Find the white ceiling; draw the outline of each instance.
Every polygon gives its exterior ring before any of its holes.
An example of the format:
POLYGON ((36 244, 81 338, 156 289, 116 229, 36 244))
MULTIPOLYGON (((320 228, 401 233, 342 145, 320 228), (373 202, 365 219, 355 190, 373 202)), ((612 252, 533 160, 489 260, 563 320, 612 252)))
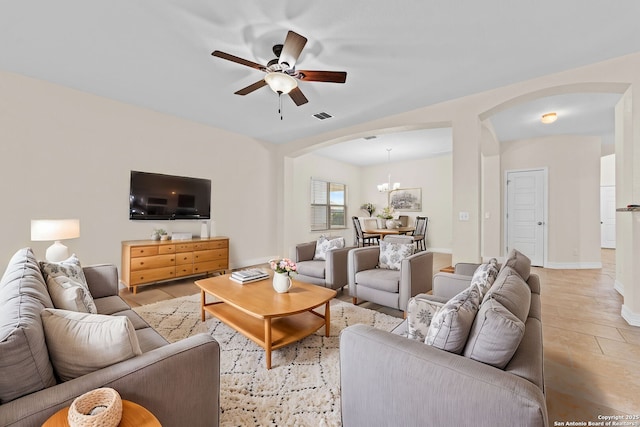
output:
MULTIPOLYGON (((442 2, 411 0, 396 3, 385 0, 328 0, 310 3, 292 0, 216 2, 200 0, 113 0, 105 3, 82 0, 0 1, 0 69, 36 78, 276 143, 284 143, 397 113, 548 74, 640 51, 640 2, 629 0, 610 2, 602 0, 541 0, 534 2, 506 2, 499 0, 442 2), (310 39, 298 60, 298 68, 349 72, 346 84, 303 82, 299 85, 310 102, 300 107, 283 98, 284 121, 277 115, 277 96, 266 87, 244 97, 232 93, 262 78, 262 72, 209 55, 216 49, 263 64, 272 58, 271 46, 282 41, 290 28, 310 39), (325 111, 335 117, 322 121, 316 120, 312 114, 325 111)), ((530 120, 540 103, 496 115, 494 125, 500 138, 518 138, 518 124, 530 120)), ((611 108, 611 97, 584 97, 580 104, 603 104, 602 108, 611 108)), ((432 139, 440 141, 442 131, 430 130, 419 138, 419 146, 432 139)), ((569 96, 558 99, 558 108, 579 108, 569 96)), ((594 112, 587 123, 595 124, 600 116, 594 112)), ((385 145, 384 137, 365 143, 385 145)), ((386 162, 385 148, 380 153, 386 162)))

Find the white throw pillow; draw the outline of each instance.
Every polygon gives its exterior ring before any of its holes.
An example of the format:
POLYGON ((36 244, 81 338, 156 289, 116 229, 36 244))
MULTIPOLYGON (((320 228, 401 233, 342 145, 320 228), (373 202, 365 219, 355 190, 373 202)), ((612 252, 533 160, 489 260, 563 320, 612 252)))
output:
POLYGON ((345 248, 345 241, 343 237, 339 237, 331 239, 327 239, 325 236, 321 236, 316 243, 316 247, 315 251, 314 260, 326 260, 326 255, 328 251, 335 249, 345 248))
POLYGON ((400 270, 402 260, 414 254, 414 248, 413 244, 394 243, 383 241, 380 242, 379 267, 382 268, 396 270, 400 270))
POLYGON ((96 314, 97 310, 91 294, 79 260, 75 254, 74 254, 66 260, 59 262, 40 261, 39 264, 47 284, 48 289, 53 303, 56 308, 73 310, 96 314), (77 297, 83 301, 79 304, 73 301, 77 297), (79 307, 77 310, 72 307, 79 307))
POLYGON ((471 281, 471 285, 477 285, 481 293, 481 300, 493 284, 497 276, 499 271, 496 258, 492 258, 488 263, 481 264, 475 271, 471 281))
POLYGON ((444 305, 434 317, 429 327, 425 343, 433 346, 453 353, 460 354, 464 349, 480 303, 480 291, 476 285, 472 285, 455 296, 444 305))
POLYGON ((100 369, 142 354, 133 324, 126 316, 112 316, 84 313, 55 309, 44 309, 41 314, 47 346, 52 364, 58 376, 63 382, 82 376, 100 369))
POLYGON ((418 340, 424 342, 426 338, 429 327, 432 321, 435 316, 445 304, 434 301, 419 295, 414 297, 413 297, 408 301, 407 312, 407 338, 418 340))

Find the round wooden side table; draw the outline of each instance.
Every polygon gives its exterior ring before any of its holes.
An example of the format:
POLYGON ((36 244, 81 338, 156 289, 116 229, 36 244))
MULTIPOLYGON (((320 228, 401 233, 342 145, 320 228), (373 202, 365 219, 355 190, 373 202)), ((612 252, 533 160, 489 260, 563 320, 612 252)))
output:
MULTIPOLYGON (((155 416, 145 408, 138 404, 127 400, 122 400, 123 411, 121 420, 118 426, 121 427, 161 427, 161 425, 155 416)), ((69 406, 60 410, 50 417, 42 426, 45 427, 69 427, 68 416, 69 406)))

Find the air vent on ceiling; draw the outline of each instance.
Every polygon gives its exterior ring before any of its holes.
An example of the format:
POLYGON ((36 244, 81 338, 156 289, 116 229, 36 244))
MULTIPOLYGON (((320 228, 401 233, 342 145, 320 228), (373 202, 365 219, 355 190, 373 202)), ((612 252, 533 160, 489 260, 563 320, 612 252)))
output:
POLYGON ((324 120, 332 117, 331 115, 325 112, 321 112, 313 115, 315 117, 320 120, 324 120))
POLYGON ((378 137, 374 135, 370 135, 372 136, 367 136, 362 139, 369 140, 375 139, 378 137))

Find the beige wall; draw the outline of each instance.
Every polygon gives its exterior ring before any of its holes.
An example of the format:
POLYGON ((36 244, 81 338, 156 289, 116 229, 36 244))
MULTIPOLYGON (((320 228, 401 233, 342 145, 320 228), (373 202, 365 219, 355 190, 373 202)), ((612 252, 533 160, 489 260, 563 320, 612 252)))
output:
POLYGON ((547 168, 548 172, 547 218, 547 247, 546 266, 553 268, 596 268, 601 266, 600 243, 600 138, 579 136, 556 136, 550 137, 502 143, 502 173, 512 170, 547 168))
POLYGON ((347 213, 349 218, 353 216, 367 216, 366 212, 359 210, 362 204, 368 202, 374 203, 378 210, 375 215, 388 203, 387 193, 378 193, 376 185, 387 180, 387 176, 390 171, 393 180, 401 183, 403 188, 422 188, 423 208, 422 212, 397 212, 410 216, 412 222, 419 215, 429 217, 427 244, 430 249, 445 252, 451 252, 451 182, 451 167, 452 159, 450 155, 440 156, 431 158, 365 167, 358 167, 314 154, 306 154, 290 160, 291 171, 288 185, 290 189, 291 200, 286 213, 287 221, 285 246, 281 252, 289 254, 295 243, 315 240, 321 234, 328 234, 345 237, 347 244, 352 244, 354 237, 354 230, 349 219, 346 229, 320 232, 311 232, 309 214, 309 183, 311 177, 348 184, 347 213))
POLYGON ((600 182, 601 186, 615 186, 615 153, 610 155, 604 156, 601 159, 601 177, 600 182))
POLYGON ((198 236, 201 222, 183 221, 146 222, 128 220, 128 198, 130 169, 212 179, 212 215, 217 233, 231 237, 231 265, 240 266, 263 260, 276 252, 275 208, 272 190, 275 186, 273 151, 268 145, 228 132, 21 76, 0 72, 0 168, 2 187, 2 203, 0 222, 3 226, 0 259, 4 264, 21 247, 32 246, 41 259, 50 242, 30 242, 30 220, 38 218, 80 218, 81 237, 65 243, 76 252, 83 263, 120 263, 120 242, 126 239, 148 239, 154 227, 160 226, 171 231, 189 231, 198 236))

